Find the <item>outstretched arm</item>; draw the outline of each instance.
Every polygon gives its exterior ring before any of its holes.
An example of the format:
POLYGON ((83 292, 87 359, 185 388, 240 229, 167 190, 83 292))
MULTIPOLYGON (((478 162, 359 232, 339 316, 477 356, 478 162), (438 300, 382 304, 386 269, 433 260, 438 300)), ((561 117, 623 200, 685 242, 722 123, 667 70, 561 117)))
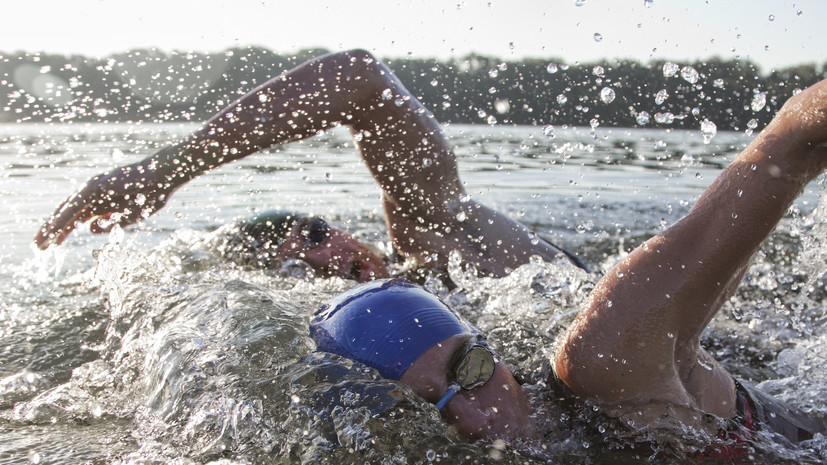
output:
POLYGON ((167 199, 177 188, 206 171, 273 145, 312 136, 332 127, 341 125, 349 127, 354 134, 361 155, 382 190, 387 225, 394 244, 401 253, 419 262, 445 266, 449 251, 459 250, 465 260, 476 265, 483 271, 499 275, 527 262, 533 254, 550 260, 562 251, 543 241, 538 242, 525 226, 470 199, 461 185, 453 152, 438 123, 422 104, 400 83, 386 66, 364 50, 353 50, 348 52, 326 55, 305 63, 251 91, 213 117, 185 140, 133 165, 123 167, 93 178, 78 192, 64 202, 42 227, 34 240, 41 249, 60 242, 80 223, 94 219, 91 226, 92 232, 105 232, 117 224, 124 226, 135 223, 162 208, 167 199))
POLYGON ((556 356, 556 369, 561 378, 578 394, 612 403, 662 401, 697 408, 723 416, 732 416, 734 390, 731 378, 699 345, 700 334, 717 311, 735 290, 752 258, 804 187, 827 167, 827 81, 823 81, 790 99, 763 132, 726 168, 685 217, 662 233, 648 240, 618 264, 598 283, 585 307, 565 336, 556 356))
POLYGON ((276 144, 310 137, 334 126, 347 125, 360 134, 362 154, 383 188, 398 196, 403 188, 393 183, 394 175, 408 166, 417 166, 410 159, 418 148, 427 148, 429 154, 449 155, 437 161, 427 175, 449 180, 456 180, 456 167, 446 141, 439 132, 438 125, 410 95, 386 67, 364 50, 325 55, 305 63, 251 91, 213 117, 186 139, 135 164, 115 169, 95 177, 63 203, 41 228, 34 240, 41 249, 61 242, 78 224, 89 220, 109 219, 103 222, 93 221, 92 232, 105 232, 116 224, 123 226, 135 223, 162 208, 169 195, 182 185, 206 171, 276 144), (387 156, 392 151, 402 153, 392 158, 387 156))

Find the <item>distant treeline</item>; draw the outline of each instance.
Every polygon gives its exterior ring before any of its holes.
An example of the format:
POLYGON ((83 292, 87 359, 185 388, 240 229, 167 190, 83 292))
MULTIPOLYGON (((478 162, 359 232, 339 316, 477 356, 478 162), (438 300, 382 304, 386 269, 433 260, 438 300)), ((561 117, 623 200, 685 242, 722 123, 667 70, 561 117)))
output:
MULTIPOLYGON (((807 64, 762 73, 752 61, 713 58, 693 63, 654 61, 645 64, 630 60, 608 60, 591 63, 568 63, 555 59, 531 59, 508 61, 477 55, 445 60, 418 58, 384 58, 400 79, 442 122, 453 123, 621 127, 638 127, 740 130, 763 127, 791 94, 825 77, 825 65, 807 64)), ((134 50, 102 58, 23 53, 0 54, 0 122, 201 121, 247 91, 303 61, 326 52, 322 50, 306 50, 287 56, 263 48, 249 47, 218 53, 180 52, 165 53, 157 50, 134 50)))

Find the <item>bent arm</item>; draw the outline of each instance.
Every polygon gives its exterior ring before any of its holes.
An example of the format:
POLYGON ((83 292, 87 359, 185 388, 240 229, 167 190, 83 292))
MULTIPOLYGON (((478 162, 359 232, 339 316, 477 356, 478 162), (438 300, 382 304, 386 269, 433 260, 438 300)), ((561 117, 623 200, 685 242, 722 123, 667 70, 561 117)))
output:
POLYGON ((733 293, 753 256, 806 185, 827 167, 827 149, 821 145, 827 140, 827 82, 823 81, 790 99, 768 127, 744 149, 704 193, 686 216, 662 233, 648 240, 613 268, 597 285, 585 307, 565 336, 556 356, 555 364, 559 375, 570 387, 581 395, 611 402, 661 400, 697 408, 724 416, 732 412, 732 378, 699 346, 700 334, 721 306, 733 293))
MULTIPOLYGON (((61 243, 77 224, 90 220, 109 219, 108 223, 93 222, 90 229, 94 232, 105 232, 116 224, 123 226, 135 223, 163 207, 169 195, 188 181, 213 168, 244 157, 273 145, 309 137, 335 126, 347 125, 376 139, 362 141, 362 153, 383 188, 392 185, 394 171, 376 170, 380 147, 392 138, 379 129, 393 126, 392 120, 412 121, 425 129, 408 132, 400 123, 391 128, 397 147, 425 145, 430 151, 450 154, 447 144, 421 109, 421 104, 412 98, 387 68, 366 51, 355 50, 348 52, 326 55, 305 63, 261 85, 222 110, 184 140, 134 164, 118 168, 93 178, 82 188, 61 204, 36 235, 35 241, 40 248, 61 243), (422 137, 425 132, 430 135, 427 141, 422 137)), ((442 163, 434 163, 435 178, 456 179, 456 169, 452 156, 442 163)), ((400 156, 395 163, 404 166, 407 160, 400 156)))

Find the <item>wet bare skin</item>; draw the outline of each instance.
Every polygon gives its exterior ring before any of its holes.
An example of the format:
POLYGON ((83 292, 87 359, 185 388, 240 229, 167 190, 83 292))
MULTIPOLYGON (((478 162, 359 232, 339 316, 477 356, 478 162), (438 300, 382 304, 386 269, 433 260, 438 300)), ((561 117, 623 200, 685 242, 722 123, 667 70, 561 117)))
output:
POLYGON ((569 328, 556 353, 555 364, 558 375, 578 395, 596 400, 618 412, 639 410, 654 404, 664 404, 711 413, 729 419, 734 415, 735 388, 731 375, 700 346, 700 334, 723 304, 734 292, 756 253, 804 187, 827 168, 827 81, 822 81, 788 100, 773 120, 733 161, 704 193, 685 217, 629 254, 600 280, 576 320, 569 328))
POLYGON ((296 221, 279 247, 278 258, 296 258, 305 262, 313 268, 317 275, 324 278, 335 276, 354 279, 360 282, 364 282, 387 277, 387 271, 384 262, 366 246, 355 239, 349 234, 341 230, 331 227, 329 236, 321 245, 314 247, 309 247, 300 232, 300 226, 296 221))
MULTIPOLYGON (((536 436, 536 429, 531 416, 531 406, 523 390, 503 363, 498 361, 493 377, 484 385, 469 391, 461 390, 451 399, 442 411, 443 418, 454 427, 464 440, 489 439, 501 439, 508 440, 532 438, 536 436)), ((466 335, 455 335, 435 345, 418 358, 401 377, 400 381, 409 386, 422 398, 432 403, 436 403, 448 391, 450 366, 453 355, 470 337, 466 335)))

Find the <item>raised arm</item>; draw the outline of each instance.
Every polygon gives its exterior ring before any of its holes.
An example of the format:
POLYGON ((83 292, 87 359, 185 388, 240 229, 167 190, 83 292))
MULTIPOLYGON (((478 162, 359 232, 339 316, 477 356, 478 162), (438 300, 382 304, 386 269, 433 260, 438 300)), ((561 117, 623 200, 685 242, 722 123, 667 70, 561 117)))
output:
POLYGON ((483 271, 499 275, 527 262, 532 254, 550 259, 561 253, 558 248, 536 238, 525 226, 470 199, 461 185, 453 152, 438 123, 430 113, 395 77, 387 67, 366 51, 355 50, 319 57, 303 64, 251 91, 206 122, 204 126, 181 142, 135 164, 113 170, 90 180, 83 188, 64 202, 42 227, 34 240, 41 249, 60 242, 80 223, 93 219, 90 230, 103 233, 117 224, 124 226, 135 223, 159 210, 177 188, 206 171, 276 144, 309 137, 335 126, 348 126, 354 134, 361 155, 382 190, 387 225, 394 244, 401 253, 421 263, 444 266, 450 251, 459 250, 466 261, 475 264, 483 271))
MULTIPOLYGON (((309 137, 335 126, 347 125, 360 134, 362 153, 380 184, 395 196, 402 190, 392 182, 400 166, 416 165, 409 160, 416 148, 427 147, 429 154, 451 155, 447 143, 439 132, 438 125, 397 81, 388 68, 364 50, 325 55, 305 63, 259 86, 217 114, 186 139, 137 163, 112 170, 95 177, 63 203, 41 228, 34 240, 41 249, 61 242, 78 224, 89 220, 108 219, 102 222, 94 221, 89 228, 94 232, 106 232, 117 223, 123 226, 135 223, 162 208, 170 194, 183 184, 208 170, 277 144, 309 137), (403 152, 404 156, 388 157, 391 152, 403 152)), ((430 173, 456 180, 456 167, 450 155, 447 163, 435 163, 430 173)))
POLYGON ((598 283, 585 307, 565 336, 556 355, 556 370, 561 379, 578 394, 612 403, 660 401, 696 408, 725 417, 732 415, 734 391, 732 379, 699 345, 700 334, 717 311, 735 290, 753 256, 806 185, 827 167, 827 150, 823 145, 827 139, 827 81, 823 81, 790 99, 767 127, 735 159, 706 191, 686 216, 662 233, 648 240, 620 262, 598 283))

